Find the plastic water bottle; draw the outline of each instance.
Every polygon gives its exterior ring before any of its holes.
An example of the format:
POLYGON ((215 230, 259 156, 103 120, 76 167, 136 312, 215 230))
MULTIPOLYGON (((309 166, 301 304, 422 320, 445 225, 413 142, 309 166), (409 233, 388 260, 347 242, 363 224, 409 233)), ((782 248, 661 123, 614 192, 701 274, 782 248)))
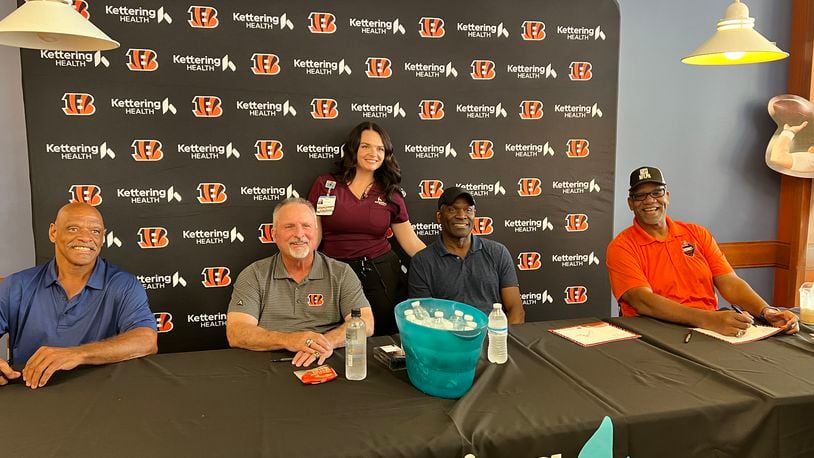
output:
POLYGON ((451 323, 445 319, 443 311, 434 311, 434 317, 432 321, 432 328, 443 330, 451 328, 451 323))
POLYGON ((412 309, 406 309, 408 310, 404 310, 404 316, 406 320, 413 323, 417 323, 417 320, 412 309))
POLYGON ((507 348, 508 322, 506 316, 503 312, 501 303, 494 303, 493 310, 489 315, 488 320, 488 360, 493 363, 500 364, 504 364, 508 359, 507 348))
POLYGON ((466 329, 465 324, 464 315, 463 311, 459 310, 455 310, 454 313, 455 317, 452 321, 452 329, 458 331, 466 329))
POLYGON ((418 323, 422 323, 426 326, 430 320, 430 316, 426 309, 420 305, 420 301, 411 301, 411 306, 418 323))
POLYGON ((353 309, 351 313, 352 318, 346 330, 346 345, 345 372, 347 380, 362 380, 366 378, 366 324, 361 318, 361 311, 358 309, 353 309))
POLYGON ((477 326, 472 315, 468 314, 464 315, 465 326, 465 330, 469 331, 471 330, 475 330, 477 326))

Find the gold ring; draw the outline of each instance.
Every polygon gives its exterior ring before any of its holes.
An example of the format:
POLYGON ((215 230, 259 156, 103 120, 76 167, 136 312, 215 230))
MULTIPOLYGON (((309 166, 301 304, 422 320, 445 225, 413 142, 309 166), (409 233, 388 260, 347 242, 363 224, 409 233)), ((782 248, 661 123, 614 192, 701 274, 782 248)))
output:
POLYGON ((315 359, 319 359, 321 355, 319 351, 315 351, 313 354, 313 355, 315 359))
POLYGON ((736 337, 742 337, 745 333, 745 331, 743 330, 739 330, 737 333, 736 337))
POLYGON ((313 342, 313 339, 309 338, 307 338, 305 342, 305 346, 309 349, 313 342))

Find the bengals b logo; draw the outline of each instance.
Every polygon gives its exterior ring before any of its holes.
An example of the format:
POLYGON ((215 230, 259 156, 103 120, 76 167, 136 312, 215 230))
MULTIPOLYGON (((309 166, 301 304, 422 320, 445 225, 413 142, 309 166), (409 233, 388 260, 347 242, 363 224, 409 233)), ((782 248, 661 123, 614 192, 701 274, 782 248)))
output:
POLYGON ((419 197, 422 199, 436 199, 440 197, 443 192, 444 183, 439 180, 422 180, 419 184, 419 197))
POLYGON ((270 54, 256 53, 252 55, 252 72, 256 75, 276 75, 280 73, 279 58, 276 54, 270 54))
POLYGON ((587 293, 587 288, 584 286, 570 286, 565 289, 565 302, 568 304, 581 304, 587 302, 588 298, 587 293))
POLYGON ((157 70, 159 66, 157 59, 157 53, 151 49, 146 49, 130 48, 126 54, 128 57, 127 68, 132 71, 136 71, 151 72, 157 70))
POLYGON ((472 140, 470 144, 470 158, 478 160, 483 159, 491 159, 494 155, 493 142, 489 140, 472 140))
POLYGON ((568 214, 565 218, 565 227, 568 232, 583 232, 587 230, 589 226, 588 221, 588 216, 585 214, 568 214))
POLYGON ((157 330, 158 333, 162 333, 171 331, 174 327, 172 320, 172 315, 167 312, 162 312, 158 313, 153 313, 156 320, 157 330))
POLYGON ((73 7, 80 15, 86 19, 90 19, 90 14, 88 10, 88 3, 84 0, 73 0, 73 7))
POLYGON ((158 140, 152 139, 135 139, 131 145, 134 151, 132 155, 133 159, 137 161, 160 161, 163 157, 162 143, 158 140))
POLYGON ((592 66, 590 62, 571 62, 570 67, 569 67, 571 71, 569 75, 570 80, 575 81, 589 81, 592 77, 592 66))
POLYGON ((91 94, 85 93, 64 93, 62 98, 64 105, 62 109, 65 115, 70 116, 89 116, 94 114, 96 110, 94 103, 94 98, 91 94))
POLYGON ((419 35, 423 38, 442 38, 445 34, 444 24, 445 26, 444 19, 433 17, 421 17, 419 24, 419 35))
POLYGON ((197 188, 199 194, 198 199, 199 203, 204 204, 219 204, 224 202, 227 200, 226 187, 221 183, 200 183, 197 188))
POLYGON ((473 60, 471 64, 472 71, 470 75, 474 80, 492 80, 495 76, 495 63, 490 60, 473 60))
POLYGON ((257 160, 264 161, 274 161, 282 159, 284 155, 283 147, 282 143, 276 140, 257 140, 255 144, 256 150, 255 156, 257 160))
POLYGON ((544 39, 546 35, 545 30, 545 24, 540 21, 524 21, 522 25, 522 35, 523 40, 530 41, 539 41, 544 39))
POLYGON ((99 206, 103 201, 100 188, 95 185, 72 185, 69 191, 71 198, 68 202, 78 202, 87 204, 93 206, 99 206))
POLYGON ((189 25, 194 28, 201 28, 210 29, 215 28, 219 25, 218 12, 214 7, 206 6, 198 6, 192 5, 188 10, 190 17, 188 21, 189 25))
POLYGON ((518 262, 517 268, 522 271, 536 270, 540 269, 542 265, 541 258, 541 254, 538 252, 522 252, 517 256, 518 262))
POLYGON ((419 118, 422 120, 438 120, 443 119, 444 115, 444 103, 439 100, 422 100, 419 106, 419 118))
POLYGON ((322 12, 311 12, 309 15, 310 24, 309 25, 309 31, 312 33, 327 34, 331 34, 335 32, 337 28, 336 25, 336 18, 332 13, 322 12))
POLYGON ((542 194, 541 181, 539 178, 532 177, 530 178, 520 178, 518 182, 518 194, 522 197, 534 197, 538 196, 542 194))
POLYGON ((320 306, 324 305, 324 296, 321 294, 308 294, 308 306, 320 306))
POLYGON ((543 118, 543 102, 536 100, 523 100, 520 105, 520 111, 519 115, 521 119, 526 120, 535 120, 543 118))
POLYGON ((231 285, 230 269, 226 267, 207 267, 202 270, 202 283, 205 288, 212 288, 225 287, 231 285))
POLYGON ((566 153, 567 157, 572 158, 582 158, 587 156, 590 154, 589 145, 589 141, 586 139, 568 139, 566 146, 567 146, 566 153))
POLYGON ((258 227, 259 233, 258 237, 261 243, 267 244, 274 243, 274 239, 272 231, 273 225, 272 223, 263 223, 258 227))
POLYGON ((152 249, 165 248, 169 243, 168 234, 166 229, 162 227, 143 227, 138 230, 139 239, 138 246, 143 249, 152 249))
POLYGON ((337 103, 335 99, 330 99, 314 98, 311 102, 312 109, 311 114, 312 118, 317 119, 335 119, 338 115, 337 103))
POLYGON ((370 78, 389 78, 392 74, 392 68, 390 59, 383 57, 368 57, 366 61, 367 68, 366 75, 370 78))
POLYGON ((221 116, 223 112, 220 98, 216 96, 195 96, 193 100, 193 113, 195 117, 212 118, 221 116))
POLYGON ((491 217, 476 217, 474 223, 472 233, 479 236, 484 235, 488 235, 492 234, 494 230, 493 225, 493 221, 491 217))

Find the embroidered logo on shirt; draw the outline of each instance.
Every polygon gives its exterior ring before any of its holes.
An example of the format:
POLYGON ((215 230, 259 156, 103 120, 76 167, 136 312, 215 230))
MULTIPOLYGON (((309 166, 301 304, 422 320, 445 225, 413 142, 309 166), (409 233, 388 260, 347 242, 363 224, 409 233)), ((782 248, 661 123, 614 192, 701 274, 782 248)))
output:
POLYGON ((695 251, 695 246, 690 243, 686 241, 682 241, 682 250, 685 255, 688 256, 692 257, 694 255, 695 251))
POLYGON ((308 306, 322 306, 324 303, 324 296, 321 294, 308 294, 308 306))
POLYGON ((382 196, 378 196, 375 201, 375 203, 381 206, 387 206, 387 202, 384 201, 381 197, 382 196))

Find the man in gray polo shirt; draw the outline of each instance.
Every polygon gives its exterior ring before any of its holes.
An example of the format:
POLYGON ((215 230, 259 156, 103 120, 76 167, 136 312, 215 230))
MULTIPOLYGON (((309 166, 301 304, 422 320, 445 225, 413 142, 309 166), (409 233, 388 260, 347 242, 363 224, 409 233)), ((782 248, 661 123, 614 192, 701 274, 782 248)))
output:
POLYGON ((308 366, 317 360, 320 365, 331 355, 334 349, 345 346, 345 332, 353 308, 360 308, 368 336, 372 335, 374 326, 371 309, 356 275, 347 264, 334 260, 316 251, 319 241, 319 230, 314 209, 310 202, 299 198, 289 198, 279 203, 274 209, 272 234, 280 253, 255 262, 241 272, 235 284, 227 315, 227 337, 231 347, 260 351, 285 349, 296 353, 291 364, 298 366, 308 366))
POLYGON ((454 300, 471 305, 487 313, 491 312, 493 303, 502 303, 510 324, 523 323, 525 315, 520 295, 517 277, 512 258, 505 246, 497 242, 476 236, 471 233, 475 219, 475 202, 473 196, 462 188, 454 187, 445 190, 439 199, 436 220, 441 226, 441 234, 439 238, 412 258, 409 274, 409 298, 429 297, 454 300))

